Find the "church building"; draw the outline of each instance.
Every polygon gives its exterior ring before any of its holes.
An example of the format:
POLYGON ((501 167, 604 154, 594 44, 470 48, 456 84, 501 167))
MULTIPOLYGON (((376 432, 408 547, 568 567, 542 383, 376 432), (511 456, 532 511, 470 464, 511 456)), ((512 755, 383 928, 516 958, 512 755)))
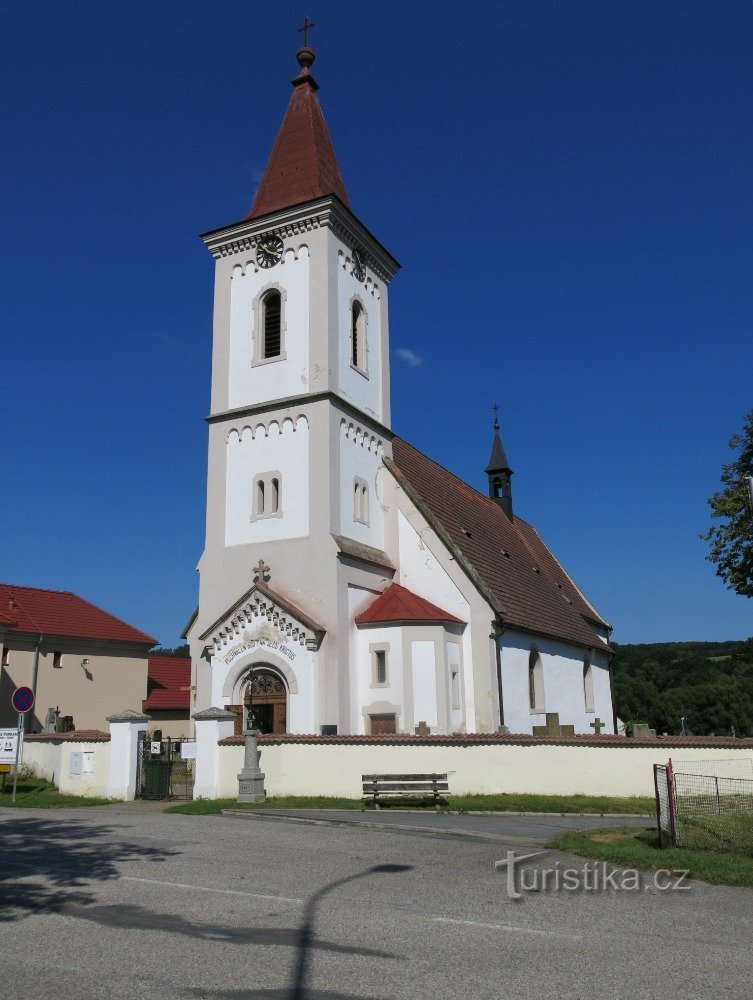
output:
POLYGON ((609 627, 529 524, 514 512, 511 473, 496 421, 483 495, 391 431, 388 292, 399 263, 353 213, 312 77, 313 50, 302 47, 290 101, 250 211, 244 219, 202 236, 216 262, 205 547, 199 563, 199 604, 185 631, 191 648, 193 712, 215 707, 235 712, 237 731, 250 724, 271 733, 340 734, 531 732, 549 723, 568 733, 613 732, 609 627))

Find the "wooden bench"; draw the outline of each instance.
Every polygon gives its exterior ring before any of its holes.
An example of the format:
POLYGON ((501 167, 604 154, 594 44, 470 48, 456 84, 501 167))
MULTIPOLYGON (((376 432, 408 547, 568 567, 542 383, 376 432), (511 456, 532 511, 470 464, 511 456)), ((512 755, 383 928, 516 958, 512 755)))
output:
POLYGON ((375 808, 379 809, 379 795, 391 796, 396 795, 432 795, 435 806, 438 810, 440 794, 448 792, 447 773, 443 774, 394 774, 362 775, 363 789, 364 796, 372 797, 375 808))

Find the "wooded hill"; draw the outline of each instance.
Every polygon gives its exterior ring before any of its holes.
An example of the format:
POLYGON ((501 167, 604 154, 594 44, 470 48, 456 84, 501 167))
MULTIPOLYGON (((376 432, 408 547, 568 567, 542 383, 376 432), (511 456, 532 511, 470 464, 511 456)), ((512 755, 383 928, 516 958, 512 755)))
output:
POLYGON ((680 734, 682 715, 694 735, 729 735, 733 726, 737 736, 753 736, 753 638, 736 642, 693 642, 617 645, 612 667, 615 702, 618 717, 625 722, 646 722, 659 733, 680 734))

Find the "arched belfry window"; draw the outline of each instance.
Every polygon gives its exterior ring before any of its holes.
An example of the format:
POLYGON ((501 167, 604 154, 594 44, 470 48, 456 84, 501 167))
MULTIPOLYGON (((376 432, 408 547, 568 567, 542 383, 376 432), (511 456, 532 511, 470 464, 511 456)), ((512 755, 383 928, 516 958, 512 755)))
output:
POLYGON ((528 674, 529 690, 529 697, 530 711, 539 713, 544 711, 544 688, 543 667, 540 655, 536 648, 532 647, 529 654, 528 674))
POLYGON ((358 300, 352 302, 351 315, 350 350, 350 364, 363 374, 367 373, 366 316, 363 306, 358 300))
POLYGON ((502 484, 501 480, 497 476, 493 481, 493 490, 494 498, 498 499, 502 497, 502 484))
POLYGON ((262 322, 263 356, 264 360, 279 357, 281 353, 281 294, 274 289, 266 293, 262 301, 262 322))
POLYGON ((252 502, 251 521, 255 521, 263 518, 282 517, 282 481, 280 473, 276 471, 259 474, 254 477, 252 492, 252 502))
POLYGON ((585 657, 583 663, 583 678, 584 700, 585 708, 587 712, 594 712, 594 706, 593 668, 589 658, 585 657))

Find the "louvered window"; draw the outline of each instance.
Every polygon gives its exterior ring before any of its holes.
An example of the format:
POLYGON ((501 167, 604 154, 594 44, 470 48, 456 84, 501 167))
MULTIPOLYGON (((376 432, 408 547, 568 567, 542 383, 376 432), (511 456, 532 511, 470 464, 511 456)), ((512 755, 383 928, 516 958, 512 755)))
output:
POLYGON ((264 359, 278 357, 281 352, 281 297, 279 292, 271 291, 263 298, 263 329, 264 359))

